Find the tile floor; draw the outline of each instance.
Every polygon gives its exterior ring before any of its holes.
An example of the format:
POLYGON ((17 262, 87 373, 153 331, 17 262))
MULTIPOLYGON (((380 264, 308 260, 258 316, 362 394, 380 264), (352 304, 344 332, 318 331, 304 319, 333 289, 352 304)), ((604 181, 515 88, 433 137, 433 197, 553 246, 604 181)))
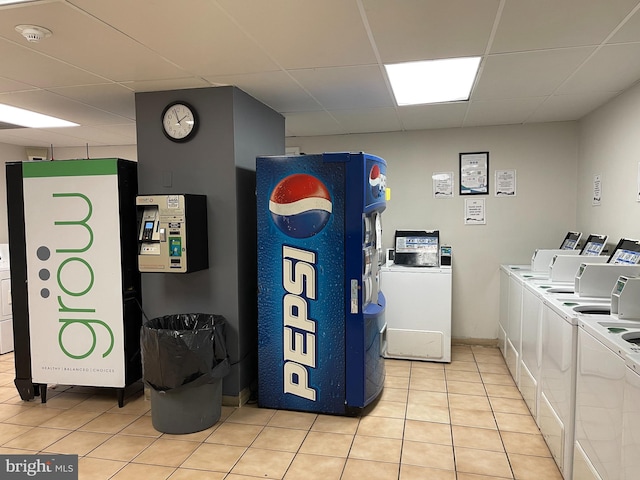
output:
POLYGON ((152 427, 149 404, 140 388, 127 399, 123 408, 118 408, 115 393, 108 389, 60 386, 49 389, 47 403, 21 401, 13 385, 14 370, 12 353, 0 356, 0 453, 63 453, 79 455, 79 479, 84 480, 96 479, 247 480, 259 478, 293 480, 385 480, 390 479, 415 480, 562 479, 537 427, 510 376, 498 349, 472 346, 454 346, 452 364, 388 360, 385 387, 380 399, 355 418, 265 409, 247 406, 241 408, 223 407, 221 420, 206 431, 185 435, 172 435, 159 433, 152 427))

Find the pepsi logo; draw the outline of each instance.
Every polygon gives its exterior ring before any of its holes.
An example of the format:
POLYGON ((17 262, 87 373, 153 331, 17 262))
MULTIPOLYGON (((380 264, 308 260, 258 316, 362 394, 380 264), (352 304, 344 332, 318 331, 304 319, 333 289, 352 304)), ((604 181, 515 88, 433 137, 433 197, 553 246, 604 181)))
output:
POLYGON ((380 167, 376 164, 374 164, 371 169, 369 175, 369 183, 371 191, 373 198, 378 198, 383 195, 386 187, 386 176, 380 171, 380 167))
POLYGON ((328 190, 324 184, 315 177, 307 174, 293 174, 281 180, 272 191, 269 202, 269 209, 273 220, 278 229, 288 236, 294 238, 309 238, 319 233, 326 225, 332 212, 332 201, 328 190))

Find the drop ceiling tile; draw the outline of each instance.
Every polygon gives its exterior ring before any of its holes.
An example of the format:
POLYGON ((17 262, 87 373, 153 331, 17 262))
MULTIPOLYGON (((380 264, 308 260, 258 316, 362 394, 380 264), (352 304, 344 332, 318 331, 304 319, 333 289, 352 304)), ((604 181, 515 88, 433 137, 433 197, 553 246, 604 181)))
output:
POLYGON ((2 63, 0 70, 0 76, 32 87, 45 88, 59 86, 82 85, 104 83, 105 79, 45 55, 41 54, 34 50, 0 38, 0 56, 2 63))
POLYGON ((0 94, 0 103, 4 103, 10 105, 30 110, 47 115, 58 116, 56 117, 86 126, 91 125, 98 125, 121 124, 132 120, 122 116, 109 113, 47 91, 39 90, 40 91, 14 93, 8 94, 0 94))
POLYGON ((574 120, 578 120, 608 101, 612 99, 617 94, 610 92, 591 92, 580 95, 554 95, 546 99, 536 110, 527 121, 530 122, 546 122, 574 120))
POLYGON ((99 85, 81 86, 55 88, 50 89, 48 91, 103 111, 115 114, 131 120, 135 120, 135 105, 134 92, 130 89, 118 84, 103 84, 99 85))
POLYGON ((330 112, 339 123, 346 133, 353 134, 361 133, 399 131, 403 129, 398 117, 395 108, 373 108, 371 109, 343 110, 334 110, 330 112))
POLYGON ((0 142, 16 145, 31 146, 48 147, 52 145, 57 146, 76 146, 85 145, 86 142, 81 138, 74 137, 70 130, 78 127, 70 127, 53 130, 48 130, 27 128, 12 130, 4 130, 0 131, 0 142))
POLYGON ((620 28, 611 38, 608 43, 640 42, 640 9, 638 9, 620 28))
POLYGON ((596 1, 574 0, 538 0, 534 1, 506 1, 490 53, 514 52, 586 45, 597 45, 604 41, 607 37, 631 11, 638 4, 637 0, 618 0, 596 1))
MULTIPOLYGON (((109 0, 109 2, 96 2, 92 0, 71 0, 75 5, 92 15, 98 16, 109 25, 141 43, 191 74, 200 76, 209 75, 253 73, 278 68, 259 45, 230 18, 216 3, 209 0, 189 0, 188 4, 171 0, 157 0, 153 2, 154 13, 152 22, 139 21, 149 16, 149 4, 145 2, 132 2, 128 0, 109 0), (124 10, 128 15, 121 15, 124 10)), ((269 11, 270 16, 279 15, 274 11, 269 11)))
POLYGON ((532 98, 524 98, 504 100, 480 101, 474 101, 470 103, 463 125, 465 127, 494 125, 515 124, 520 124, 526 122, 529 117, 534 113, 536 108, 541 104, 544 99, 543 97, 536 97, 532 98))
POLYGON ((377 61, 368 37, 356 2, 340 0, 271 0, 267 2, 248 2, 233 0, 217 0, 218 4, 234 18, 240 28, 251 33, 252 37, 279 66, 285 69, 293 69, 373 64, 377 61))
POLYGON ((322 111, 316 112, 295 112, 285 113, 285 123, 286 135, 290 137, 301 136, 310 136, 327 135, 344 134, 348 132, 327 112, 322 111))
POLYGON ((494 0, 428 0, 393 2, 386 0, 362 0, 374 39, 383 63, 392 63, 424 59, 479 55, 484 53, 493 27, 499 3, 494 0))
POLYGON ((414 130, 440 128, 452 128, 461 127, 468 107, 468 102, 459 102, 455 103, 447 103, 426 105, 403 106, 398 108, 399 116, 405 130, 414 130))
POLYGON ((472 100, 479 100, 530 97, 552 94, 570 75, 595 49, 591 47, 576 48, 540 51, 513 54, 491 55, 484 60, 479 79, 472 92, 472 100))
POLYGON ((155 80, 128 82, 119 82, 124 86, 131 89, 136 92, 147 92, 173 90, 210 87, 211 83, 201 78, 191 77, 182 77, 180 78, 155 80))
POLYGON ((280 71, 255 74, 220 76, 206 76, 206 80, 217 85, 232 85, 237 87, 278 112, 315 111, 321 110, 322 106, 307 93, 288 73, 280 71))
POLYGON ((0 93, 4 92, 19 91, 23 91, 32 90, 36 88, 30 85, 20 82, 5 78, 0 77, 0 93))
POLYGON ((327 68, 295 70, 290 71, 291 76, 295 79, 327 110, 384 107, 393 107, 395 103, 385 81, 384 75, 378 65, 368 66, 327 68))
POLYGON ((608 45, 602 47, 556 92, 560 94, 577 94, 589 92, 620 92, 632 86, 640 77, 640 43, 608 45))

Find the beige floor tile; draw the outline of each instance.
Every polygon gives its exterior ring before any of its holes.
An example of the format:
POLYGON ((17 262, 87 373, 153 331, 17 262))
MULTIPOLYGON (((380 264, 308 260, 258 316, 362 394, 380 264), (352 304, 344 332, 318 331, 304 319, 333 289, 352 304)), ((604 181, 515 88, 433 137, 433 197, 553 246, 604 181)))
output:
POLYGON ((498 427, 502 431, 508 431, 522 433, 539 434, 540 432, 532 417, 529 415, 523 415, 506 413, 496 412, 495 417, 498 427))
POLYGON ((405 440, 403 443, 401 463, 444 470, 454 470, 455 466, 454 461, 453 447, 446 445, 439 445, 431 443, 416 442, 405 440))
POLYGON ((265 427, 258 425, 250 425, 235 423, 222 423, 205 441, 208 443, 213 443, 225 445, 231 445, 248 447, 256 438, 265 427))
POLYGON ((478 372, 477 364, 473 361, 465 361, 455 360, 448 364, 445 365, 445 371, 455 370, 458 371, 463 371, 478 372))
POLYGON ((283 451, 288 452, 297 452, 308 434, 307 430, 288 428, 271 427, 267 426, 260 433, 251 445, 252 448, 283 451))
POLYGON ((525 402, 521 398, 517 399, 506 398, 500 397, 490 397, 489 400, 491 405, 494 412, 510 413, 528 415, 529 411, 527 407, 525 402))
POLYGON ((480 373, 506 374, 509 375, 510 373, 507 367, 504 363, 498 364, 500 363, 478 363, 478 369, 480 373))
POLYGON ((407 419, 429 422, 450 423, 449 407, 426 406, 418 404, 408 404, 406 416, 407 419))
POLYGON ((63 454, 77 454, 82 457, 112 437, 110 434, 74 431, 47 447, 44 451, 52 453, 63 454))
POLYGON ((180 466, 183 468, 207 470, 221 472, 229 472, 247 449, 242 447, 213 444, 201 444, 185 462, 180 466))
POLYGON ((493 412, 476 410, 461 409, 451 408, 450 411, 452 425, 468 426, 481 428, 496 429, 496 424, 493 412))
POLYGON ((471 382, 457 381, 453 381, 447 380, 447 391, 450 393, 462 394, 475 395, 486 395, 485 386, 481 383, 471 382))
POLYGON ((0 447, 0 454, 15 455, 33 455, 35 451, 31 450, 17 449, 2 447, 0 447))
POLYGON ((143 436, 158 437, 162 435, 162 432, 160 432, 153 427, 152 421, 151 417, 143 415, 127 426, 123 429, 120 433, 128 435, 138 435, 143 436))
POLYGON ((399 480, 415 480, 419 479, 432 480, 456 480, 456 472, 449 470, 443 470, 406 464, 401 464, 399 480))
POLYGON ((3 445, 7 442, 31 430, 36 427, 24 425, 18 425, 1 423, 0 426, 0 445, 3 445))
POLYGON ((408 404, 422 406, 423 408, 432 407, 448 407, 448 397, 446 393, 442 392, 414 391, 409 391, 408 404))
POLYGON ((351 448, 355 436, 351 435, 311 431, 307 436, 300 448, 299 452, 307 454, 332 456, 341 457, 347 457, 351 448))
POLYGON ((447 382, 454 381, 480 383, 482 382, 482 380, 479 373, 475 371, 471 371, 453 370, 450 369, 446 371, 446 376, 447 382))
POLYGON ((550 457, 550 452, 541 434, 531 434, 503 431, 499 433, 501 435, 505 450, 510 454, 518 454, 539 456, 546 457, 550 457))
POLYGON ((230 415, 226 421, 236 423, 259 425, 265 426, 276 412, 276 410, 260 408, 252 406, 247 406, 237 409, 230 415))
POLYGON ((82 410, 78 410, 74 408, 71 408, 52 418, 42 423, 42 427, 56 428, 60 428, 72 430, 78 429, 101 414, 100 412, 82 410))
POLYGON ((516 399, 522 399, 522 398, 516 386, 486 384, 484 384, 488 397, 498 397, 516 399))
POLYGON ((110 413, 131 414, 134 415, 143 415, 150 412, 151 406, 150 401, 145 399, 143 393, 139 392, 125 399, 125 404, 121 407, 115 406, 107 411, 110 413))
POLYGON ((498 354, 498 355, 493 354, 489 355, 485 354, 474 354, 475 360, 479 365, 484 364, 490 364, 505 365, 505 362, 502 356, 498 354))
POLYGON ((400 463, 402 444, 402 440, 363 436, 355 435, 353 444, 349 453, 349 458, 364 460, 369 460, 393 463, 400 463))
POLYGON ((184 441, 195 441, 202 442, 206 440, 210 435, 220 427, 219 423, 213 424, 213 426, 201 431, 191 433, 187 434, 172 434, 164 433, 161 438, 177 440, 184 441))
POLYGON ((407 419, 405 423, 404 440, 433 443, 444 445, 452 445, 451 426, 447 423, 440 423, 420 421, 407 419))
POLYGON ((105 412, 118 406, 117 399, 115 395, 109 394, 103 394, 99 393, 89 397, 88 399, 76 405, 76 408, 95 411, 105 412))
MULTIPOLYGON (((492 475, 490 476, 467 473, 457 472, 457 480, 501 480, 505 478, 514 478, 512 477, 500 477, 492 475)), ((538 480, 543 480, 542 478, 538 480)))
POLYGON ((449 404, 450 408, 470 410, 492 411, 491 406, 486 396, 455 394, 450 393, 448 396, 449 404))
POLYGON ((515 383, 513 379, 510 375, 504 374, 486 373, 482 373, 481 376, 483 383, 488 384, 502 385, 515 386, 515 383))
POLYGON ((154 442, 154 438, 148 437, 119 435, 115 435, 86 455, 93 458, 100 458, 109 460, 126 461, 130 461, 138 455, 152 443, 154 442))
POLYGON ((318 415, 311 429, 313 431, 332 433, 337 433, 354 435, 357 430, 360 418, 326 415, 318 415))
POLYGON ((508 454, 513 470, 516 479, 521 480, 537 480, 541 479, 550 480, 562 480, 562 476, 552 458, 522 455, 516 454, 508 454))
POLYGON ((345 465, 346 459, 344 458, 302 454, 297 454, 293 460, 283 480, 340 480, 345 465))
POLYGON ((106 480, 112 478, 112 476, 126 465, 126 462, 108 460, 85 457, 80 457, 78 463, 79 478, 83 480, 106 480))
POLYGON ((308 430, 313 424, 318 414, 309 413, 280 410, 281 411, 276 411, 267 424, 267 426, 284 428, 308 430))
POLYGON ((385 376, 384 388, 390 388, 409 389, 409 377, 385 376))
POLYGON ((156 440, 131 461, 136 463, 165 466, 168 467, 178 467, 199 447, 199 442, 189 442, 185 441, 171 440, 161 438, 156 440))
POLYGON ((493 451, 504 452, 504 448, 502 442, 499 432, 495 430, 484 428, 469 427, 452 425, 453 443, 455 447, 461 447, 493 451))
POLYGON ((425 378, 413 377, 410 380, 409 386, 410 390, 422 390, 438 392, 446 392, 446 383, 444 378, 440 379, 425 378))
POLYGON ((377 437, 402 439, 404 430, 404 426, 405 420, 402 418, 393 418, 368 416, 361 419, 357 431, 357 435, 373 436, 377 437))
POLYGON ((385 365, 385 376, 394 376, 407 378, 410 376, 411 370, 409 362, 405 365, 395 364, 397 365, 385 365))
POLYGON ((408 389, 401 389, 385 387, 381 393, 379 399, 382 401, 388 401, 395 402, 406 403, 408 396, 408 389))
POLYGON ((0 386, 0 402, 4 402, 12 398, 16 395, 16 391, 15 387, 7 386, 0 386))
POLYGON ((71 393, 63 392, 53 397, 47 399, 47 403, 45 405, 52 408, 67 409, 74 407, 87 400, 90 396, 90 395, 78 393, 71 393))
POLYGON ((445 368, 412 368, 411 373, 411 379, 422 379, 441 380, 445 379, 445 368))
MULTIPOLYGON (((420 361, 410 361, 411 365, 411 369, 412 373, 422 370, 435 370, 443 372, 445 363, 440 362, 420 361)), ((401 360, 404 361, 406 360, 401 360)))
MULTIPOLYGON (((495 452, 484 450, 472 449, 460 447, 456 447, 455 451, 456 471, 461 472, 472 473, 481 475, 494 476, 505 478, 512 478, 511 469, 506 454, 502 452, 495 452)), ((540 476, 538 480, 547 478, 540 476)))
POLYGON ((341 480, 397 480, 399 473, 399 463, 387 463, 374 461, 370 461, 348 458, 344 470, 341 480))
POLYGON ((0 403, 0 423, 6 419, 25 412, 31 408, 30 406, 16 405, 0 403))
POLYGON ((220 472, 214 472, 199 470, 182 468, 178 468, 169 478, 169 480, 221 480, 225 479, 229 480, 233 480, 233 476, 220 472))
POLYGON ((45 422, 64 412, 64 410, 52 408, 33 407, 26 411, 20 413, 3 421, 6 423, 34 426, 40 426, 45 422))
POLYGON ((242 456, 235 466, 232 468, 231 473, 273 479, 282 479, 293 459, 295 454, 291 452, 287 452, 261 449, 250 447, 242 456))
POLYGON ((147 465, 130 463, 121 469, 117 474, 112 477, 112 480, 138 480, 142 479, 165 480, 171 476, 175 469, 176 468, 153 465, 147 465))
POLYGON ((54 429, 40 427, 36 427, 19 436, 3 444, 4 447, 38 451, 43 450, 72 432, 68 430, 54 429))
POLYGON ((135 415, 106 413, 105 412, 83 425, 79 430, 96 432, 101 433, 109 433, 114 434, 119 432, 129 425, 136 421, 139 417, 135 415))
POLYGON ((380 400, 368 406, 364 410, 363 415, 367 416, 371 416, 395 418, 404 418, 405 416, 407 406, 406 403, 400 402, 393 402, 380 400))

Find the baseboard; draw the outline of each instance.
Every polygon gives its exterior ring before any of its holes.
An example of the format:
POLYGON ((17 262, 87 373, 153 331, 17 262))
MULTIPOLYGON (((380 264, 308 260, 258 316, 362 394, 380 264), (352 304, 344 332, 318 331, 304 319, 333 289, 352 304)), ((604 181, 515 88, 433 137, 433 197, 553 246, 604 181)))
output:
POLYGON ((248 388, 246 388, 240 391, 238 396, 224 395, 222 397, 222 406, 240 407, 247 403, 251 395, 251 390, 248 388))
POLYGON ((465 338, 452 338, 451 342, 453 346, 454 345, 482 346, 489 347, 498 347, 498 339, 487 339, 465 338))

